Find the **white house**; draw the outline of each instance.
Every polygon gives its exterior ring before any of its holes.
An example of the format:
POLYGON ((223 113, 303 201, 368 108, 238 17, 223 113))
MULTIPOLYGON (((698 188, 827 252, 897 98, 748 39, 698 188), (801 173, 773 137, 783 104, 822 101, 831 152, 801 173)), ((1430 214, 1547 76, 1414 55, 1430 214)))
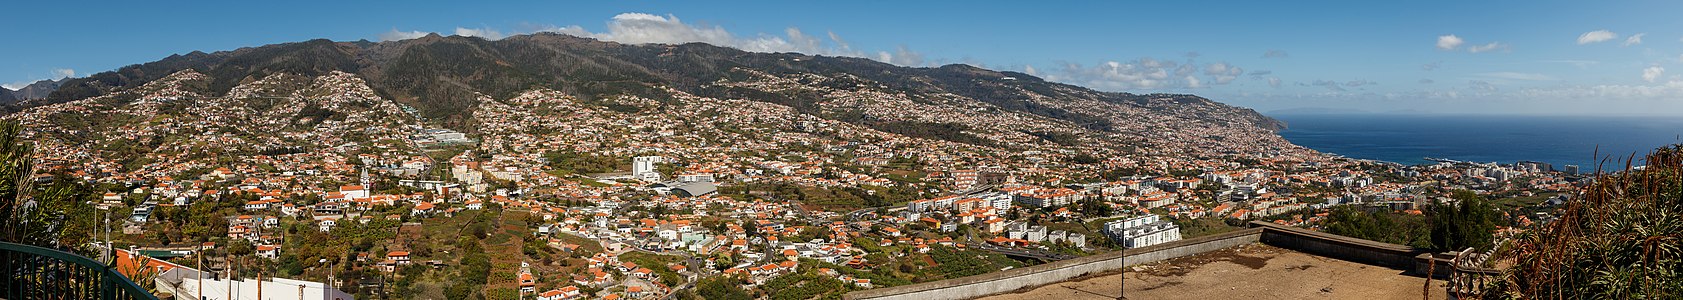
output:
POLYGON ((318 221, 319 230, 323 232, 328 232, 337 225, 338 217, 330 216, 318 216, 314 218, 318 221))
POLYGON ((581 294, 579 288, 572 286, 567 286, 561 288, 548 291, 539 294, 537 298, 539 300, 559 300, 572 299, 577 297, 581 294))
POLYGON ((358 199, 365 198, 369 197, 369 193, 364 186, 360 185, 348 185, 340 187, 340 193, 344 195, 348 199, 358 199))

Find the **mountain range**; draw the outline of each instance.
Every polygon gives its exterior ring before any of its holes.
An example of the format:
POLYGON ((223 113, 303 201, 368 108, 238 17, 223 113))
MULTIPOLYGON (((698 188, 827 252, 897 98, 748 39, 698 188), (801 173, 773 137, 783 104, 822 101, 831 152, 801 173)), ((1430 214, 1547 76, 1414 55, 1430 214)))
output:
POLYGON ((212 133, 235 132, 263 147, 229 146, 254 151, 333 146, 296 144, 364 140, 353 127, 378 128, 396 138, 404 126, 444 127, 491 138, 505 121, 483 116, 508 108, 549 110, 518 105, 535 93, 571 99, 566 105, 626 120, 653 117, 698 121, 681 111, 716 107, 725 101, 744 100, 790 108, 778 116, 756 116, 720 127, 804 128, 788 121, 811 117, 881 133, 1068 159, 1082 152, 1112 158, 1130 154, 1223 157, 1246 154, 1270 156, 1295 147, 1274 133, 1285 125, 1249 109, 1231 106, 1193 95, 1106 92, 1049 81, 1024 73, 991 70, 960 64, 932 67, 903 67, 862 58, 817 56, 794 53, 757 53, 700 43, 630 45, 559 34, 542 33, 491 40, 469 37, 431 35, 414 39, 384 42, 312 40, 209 53, 197 51, 61 82, 49 96, 8 105, 9 117, 65 139, 63 145, 120 157, 126 165, 157 149, 205 147, 178 136, 185 127, 208 139, 226 138, 212 133), (137 129, 158 134, 157 139, 138 139, 136 132, 104 133, 137 129), (328 132, 318 123, 331 118, 336 126, 360 124, 328 132), (327 140, 303 138, 299 135, 334 136, 327 140), (213 119, 224 125, 200 124, 213 119))
POLYGON ((63 83, 70 79, 60 79, 56 80, 41 80, 14 91, 0 86, 0 104, 9 104, 20 100, 37 99, 45 99, 63 83))
MULTIPOLYGON (((194 52, 69 80, 45 99, 50 103, 86 98, 140 85, 184 69, 194 69, 212 77, 208 92, 221 95, 238 84, 279 72, 316 77, 335 70, 361 75, 382 95, 419 108, 427 118, 450 118, 474 106, 475 92, 503 99, 536 86, 588 97, 612 94, 651 94, 657 86, 668 86, 697 95, 725 97, 742 96, 804 108, 819 100, 816 95, 745 95, 746 91, 711 87, 707 84, 723 79, 741 79, 740 67, 776 74, 807 73, 826 74, 847 73, 862 81, 885 85, 915 95, 952 93, 1014 110, 1079 122, 1093 128, 1105 128, 1107 122, 1094 116, 1045 106, 1029 99, 1031 94, 1058 97, 1078 97, 1113 103, 1148 104, 1144 95, 1102 92, 1045 81, 1023 73, 990 71, 965 65, 950 65, 937 68, 906 68, 861 58, 811 56, 794 53, 755 53, 698 43, 679 45, 627 45, 557 34, 522 35, 494 41, 458 36, 444 37, 435 34, 415 39, 382 43, 315 40, 210 53, 194 52), (994 79, 1015 77, 1013 84, 1001 84, 994 79)), ((1195 96, 1176 95, 1176 102, 1236 109, 1195 96)), ((1279 125, 1258 114, 1245 119, 1271 129, 1279 125)))

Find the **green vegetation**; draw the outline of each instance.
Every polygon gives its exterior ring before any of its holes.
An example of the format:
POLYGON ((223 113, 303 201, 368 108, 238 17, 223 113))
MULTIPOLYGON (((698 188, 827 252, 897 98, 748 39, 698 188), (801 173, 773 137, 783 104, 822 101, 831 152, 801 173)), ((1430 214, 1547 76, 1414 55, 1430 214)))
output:
POLYGON ((65 177, 52 178, 49 183, 43 184, 35 181, 32 157, 33 150, 29 142, 21 139, 22 126, 14 122, 0 123, 0 219, 0 241, 92 253, 88 248, 91 237, 79 234, 62 234, 68 232, 81 233, 93 231, 95 211, 88 201, 93 199, 88 187, 78 181, 65 177))
POLYGON ((562 174, 580 174, 612 172, 623 169, 629 169, 629 159, 625 158, 599 155, 569 151, 556 151, 543 154, 548 166, 553 170, 562 174))
POLYGON ((670 269, 667 264, 676 264, 681 262, 684 258, 676 256, 655 254, 637 251, 632 251, 620 255, 619 260, 634 263, 640 267, 649 269, 659 276, 661 281, 668 286, 676 286, 683 281, 683 277, 670 269))
POLYGON ((914 283, 911 281, 903 278, 887 275, 893 271, 880 268, 869 271, 864 271, 831 263, 803 258, 800 263, 804 266, 810 265, 814 268, 827 268, 852 277, 871 280, 873 285, 877 287, 885 287, 903 285, 914 283))
POLYGON ((1079 137, 1074 134, 1062 132, 1040 131, 1024 131, 1024 133, 1028 134, 1059 145, 1068 146, 1073 146, 1079 144, 1079 137))
POLYGON ((1427 208, 1426 215, 1430 220, 1431 232, 1430 236, 1431 248, 1440 251, 1457 251, 1467 248, 1487 249, 1491 244, 1496 222, 1499 218, 1498 211, 1480 196, 1469 191, 1454 191, 1452 198, 1457 200, 1457 204, 1435 203, 1427 208))
POLYGON ((1101 159, 1088 153, 1081 153, 1074 156, 1070 159, 1071 162, 1077 164, 1095 164, 1101 162, 1101 159))
POLYGON ((899 205, 922 197, 917 191, 905 186, 892 188, 871 186, 853 187, 831 187, 809 186, 786 183, 772 183, 770 184, 745 184, 721 188, 719 194, 738 198, 739 199, 751 199, 758 195, 774 195, 775 199, 795 201, 803 204, 821 206, 827 209, 851 209, 899 205))
POLYGON ((1423 215, 1412 215, 1387 211, 1368 211, 1348 205, 1335 207, 1328 216, 1326 227, 1328 233, 1384 242, 1431 249, 1435 251, 1458 251, 1469 247, 1487 249, 1490 245, 1495 226, 1499 220, 1499 212, 1480 196, 1468 191, 1455 191, 1453 195, 1454 203, 1436 202, 1427 206, 1423 215))
POLYGON ((1230 225, 1219 217, 1207 217, 1198 219, 1184 218, 1170 218, 1170 221, 1179 226, 1183 239, 1188 239, 1196 237, 1218 234, 1243 229, 1243 227, 1230 225))
POLYGON ((1507 253, 1499 253, 1499 258, 1511 261, 1513 265, 1484 298, 1531 299, 1575 298, 1590 299, 1675 299, 1683 297, 1683 238, 1678 237, 1683 228, 1683 181, 1683 146, 1675 145, 1657 150, 1647 156, 1645 169, 1600 176, 1562 211, 1558 220, 1531 229, 1512 240, 1507 253))
POLYGON ((766 282, 762 288, 768 295, 770 299, 786 299, 790 300, 807 299, 841 299, 842 295, 851 290, 851 284, 842 281, 835 277, 827 276, 817 273, 816 269, 803 264, 802 271, 778 277, 766 282))
POLYGON ((1425 248, 1430 246, 1428 223, 1424 216, 1410 215, 1386 211, 1374 212, 1365 211, 1358 207, 1346 205, 1334 207, 1331 211, 1327 219, 1325 227, 1326 232, 1334 234, 1389 243, 1425 248))
POLYGON ((964 250, 943 246, 936 245, 931 247, 929 255, 938 265, 934 269, 947 278, 956 278, 998 271, 1006 267, 1022 267, 1022 263, 1000 255, 974 250, 964 250))
POLYGON ((745 282, 738 278, 726 276, 716 276, 703 279, 698 282, 696 288, 698 295, 705 299, 751 299, 752 297, 744 290, 741 287, 745 282))
POLYGON ((964 132, 970 128, 966 125, 955 123, 944 123, 909 121, 890 121, 886 122, 869 122, 865 124, 872 128, 886 132, 921 138, 940 140, 982 146, 995 146, 995 142, 964 132))

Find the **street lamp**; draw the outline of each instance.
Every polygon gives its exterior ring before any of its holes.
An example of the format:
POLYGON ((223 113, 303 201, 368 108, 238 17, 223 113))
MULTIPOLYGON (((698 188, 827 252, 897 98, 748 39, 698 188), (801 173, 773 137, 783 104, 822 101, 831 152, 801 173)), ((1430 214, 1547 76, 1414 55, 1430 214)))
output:
POLYGON ((320 263, 329 263, 328 275, 328 279, 327 284, 329 288, 333 288, 333 267, 331 262, 324 258, 319 260, 320 263))

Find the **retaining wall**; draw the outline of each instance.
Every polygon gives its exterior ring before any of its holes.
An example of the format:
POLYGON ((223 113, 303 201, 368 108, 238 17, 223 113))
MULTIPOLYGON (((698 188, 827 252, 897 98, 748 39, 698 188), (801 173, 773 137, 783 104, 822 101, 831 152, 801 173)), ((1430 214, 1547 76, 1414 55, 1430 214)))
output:
POLYGON ((1416 268, 1416 256, 1430 252, 1425 249, 1349 237, 1258 221, 1253 221, 1250 226, 1265 229, 1260 239, 1263 243, 1278 247, 1326 257, 1414 272, 1416 268))
POLYGON ((967 299, 1065 281, 1073 278, 1119 270, 1127 266, 1159 261, 1258 242, 1264 228, 1250 228, 1232 232, 1119 251, 997 272, 917 284, 852 292, 844 295, 844 299, 899 299, 922 300, 967 299))
POLYGON ((1407 246, 1341 236, 1254 220, 1248 229, 1149 246, 979 275, 917 284, 852 292, 844 295, 844 299, 921 300, 967 299, 1060 282, 1087 275, 1104 273, 1122 269, 1127 266, 1161 261, 1230 247, 1259 242, 1278 247, 1321 256, 1402 270, 1419 275, 1427 272, 1416 258, 1430 251, 1407 246))

